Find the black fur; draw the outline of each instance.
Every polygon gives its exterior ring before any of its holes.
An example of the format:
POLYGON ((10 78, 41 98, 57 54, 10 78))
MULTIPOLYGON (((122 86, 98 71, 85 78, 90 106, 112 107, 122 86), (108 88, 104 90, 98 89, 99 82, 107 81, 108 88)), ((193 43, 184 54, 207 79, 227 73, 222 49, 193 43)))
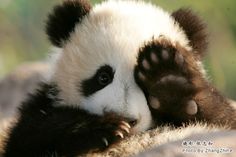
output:
POLYGON ((190 121, 205 121, 211 123, 227 126, 236 129, 236 111, 229 104, 226 98, 221 95, 204 77, 197 67, 198 67, 196 60, 197 57, 193 53, 186 50, 177 43, 175 46, 169 41, 163 37, 160 39, 151 41, 141 48, 138 57, 137 65, 135 69, 134 77, 137 82, 144 91, 148 101, 150 96, 157 98, 160 103, 160 107, 157 109, 150 107, 153 117, 158 126, 166 123, 170 123, 179 126, 190 121), (186 102, 193 99, 197 104, 198 108, 198 112, 193 115, 188 115, 186 112, 186 102), (174 76, 180 76, 186 80, 187 82, 182 83, 174 79, 171 80, 161 81, 161 79, 170 74, 174 76), (175 55, 182 55, 184 60, 181 64, 175 61, 175 55), (159 61, 155 64, 151 59, 150 54, 155 53, 159 61), (142 63, 145 58, 151 67, 148 70, 144 68, 142 63), (165 49, 168 53, 168 59, 163 59, 162 52, 165 49), (140 79, 139 74, 141 72, 145 76, 145 80, 140 79))
POLYGON ((106 138, 109 144, 119 140, 119 137, 115 136, 115 131, 119 129, 120 122, 127 119, 118 116, 111 113, 107 113, 102 117, 90 114, 77 108, 63 106, 59 106, 58 100, 55 99, 58 92, 54 86, 44 84, 41 90, 34 95, 30 97, 28 101, 26 101, 20 109, 20 116, 18 121, 12 129, 6 142, 5 152, 4 157, 14 157, 18 156, 27 157, 37 157, 42 156, 46 157, 59 156, 63 156, 72 157, 76 155, 85 153, 90 150, 97 149, 102 149, 106 147, 105 143, 103 142, 103 138, 106 138))
POLYGON ((207 47, 208 43, 207 39, 206 26, 198 16, 193 13, 190 9, 181 8, 176 11, 172 13, 173 18, 174 16, 175 21, 179 23, 180 27, 184 30, 190 42, 190 44, 196 52, 202 56, 204 53, 207 47))
POLYGON ((50 40, 55 46, 62 47, 64 42, 67 41, 70 36, 70 34, 74 29, 76 24, 80 22, 83 18, 84 16, 88 14, 91 8, 91 7, 87 0, 67 0, 61 5, 56 6, 54 9, 53 13, 50 14, 47 21, 46 30, 50 40))
POLYGON ((79 85, 79 89, 82 89, 82 92, 84 95, 85 96, 87 97, 91 95, 99 90, 100 90, 112 82, 114 77, 114 72, 112 68, 108 65, 103 65, 105 66, 100 67, 97 71, 94 76, 91 77, 91 78, 84 81, 82 81, 82 88, 80 87, 81 85, 79 85), (109 77, 106 84, 102 84, 99 80, 99 77, 101 77, 101 75, 106 74, 108 78, 109 77))

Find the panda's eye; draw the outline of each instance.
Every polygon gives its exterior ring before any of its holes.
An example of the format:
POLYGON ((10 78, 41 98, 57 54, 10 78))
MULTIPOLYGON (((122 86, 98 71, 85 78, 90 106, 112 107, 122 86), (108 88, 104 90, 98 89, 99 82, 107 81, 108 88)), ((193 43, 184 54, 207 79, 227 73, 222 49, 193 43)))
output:
POLYGON ((112 67, 108 65, 101 66, 103 67, 98 68, 94 75, 87 79, 83 81, 82 80, 82 84, 80 84, 78 88, 79 88, 80 92, 82 92, 84 96, 88 96, 87 97, 91 95, 104 88, 111 83, 112 83, 114 76, 114 72, 112 67))
POLYGON ((108 84, 112 81, 110 74, 107 72, 101 72, 98 76, 98 83, 103 86, 104 86, 108 84))

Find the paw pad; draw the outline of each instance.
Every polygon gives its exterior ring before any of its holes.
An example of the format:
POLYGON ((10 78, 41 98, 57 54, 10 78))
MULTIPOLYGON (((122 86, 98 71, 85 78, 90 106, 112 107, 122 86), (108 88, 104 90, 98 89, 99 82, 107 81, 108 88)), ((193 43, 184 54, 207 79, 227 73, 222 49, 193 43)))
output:
POLYGON ((198 109, 196 102, 193 100, 191 100, 187 102, 186 111, 189 115, 195 115, 197 113, 198 109))
POLYGON ((159 60, 158 59, 157 55, 153 52, 151 54, 151 58, 152 62, 153 62, 157 64, 159 60))
POLYGON ((150 65, 146 59, 145 58, 142 62, 142 64, 144 68, 144 69, 149 70, 150 69, 150 65))
POLYGON ((149 99, 150 106, 154 109, 159 109, 160 107, 160 103, 158 99, 156 97, 150 96, 149 99))
POLYGON ((175 62, 180 66, 182 66, 184 62, 184 59, 182 55, 177 53, 176 52, 175 58, 175 62))
POLYGON ((158 84, 158 82, 165 83, 174 82, 178 84, 183 85, 189 82, 187 80, 185 77, 172 75, 171 74, 166 76, 165 76, 160 79, 161 80, 157 82, 158 84))

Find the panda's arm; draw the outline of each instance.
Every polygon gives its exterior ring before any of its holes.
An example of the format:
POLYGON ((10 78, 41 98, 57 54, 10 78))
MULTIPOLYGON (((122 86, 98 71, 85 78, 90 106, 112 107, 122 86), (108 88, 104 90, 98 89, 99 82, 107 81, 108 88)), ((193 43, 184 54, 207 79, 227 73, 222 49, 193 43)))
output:
POLYGON ((236 108, 230 103, 228 99, 224 96, 212 85, 207 81, 205 80, 204 86, 201 91, 198 92, 195 97, 195 100, 198 106, 198 113, 196 114, 196 118, 210 123, 217 124, 232 128, 232 129, 236 129, 236 108))
POLYGON ((81 110, 69 107, 56 106, 57 104, 53 93, 56 91, 50 86, 44 85, 43 89, 33 96, 21 107, 19 120, 11 130, 8 140, 6 142, 5 153, 5 157, 20 156, 28 157, 49 156, 72 156, 84 153, 90 150, 104 148, 109 144, 120 139, 116 134, 118 130, 119 132, 127 135, 126 131, 130 128, 121 129, 124 128, 124 123, 122 118, 111 114, 107 114, 101 117, 102 116, 93 115, 81 110))

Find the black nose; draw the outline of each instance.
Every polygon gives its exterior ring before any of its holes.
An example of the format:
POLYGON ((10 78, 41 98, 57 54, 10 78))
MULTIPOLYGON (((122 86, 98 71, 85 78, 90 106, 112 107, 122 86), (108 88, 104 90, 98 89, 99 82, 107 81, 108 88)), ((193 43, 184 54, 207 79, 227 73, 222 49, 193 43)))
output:
POLYGON ((132 119, 127 122, 129 123, 131 127, 135 126, 137 123, 137 119, 132 119))

